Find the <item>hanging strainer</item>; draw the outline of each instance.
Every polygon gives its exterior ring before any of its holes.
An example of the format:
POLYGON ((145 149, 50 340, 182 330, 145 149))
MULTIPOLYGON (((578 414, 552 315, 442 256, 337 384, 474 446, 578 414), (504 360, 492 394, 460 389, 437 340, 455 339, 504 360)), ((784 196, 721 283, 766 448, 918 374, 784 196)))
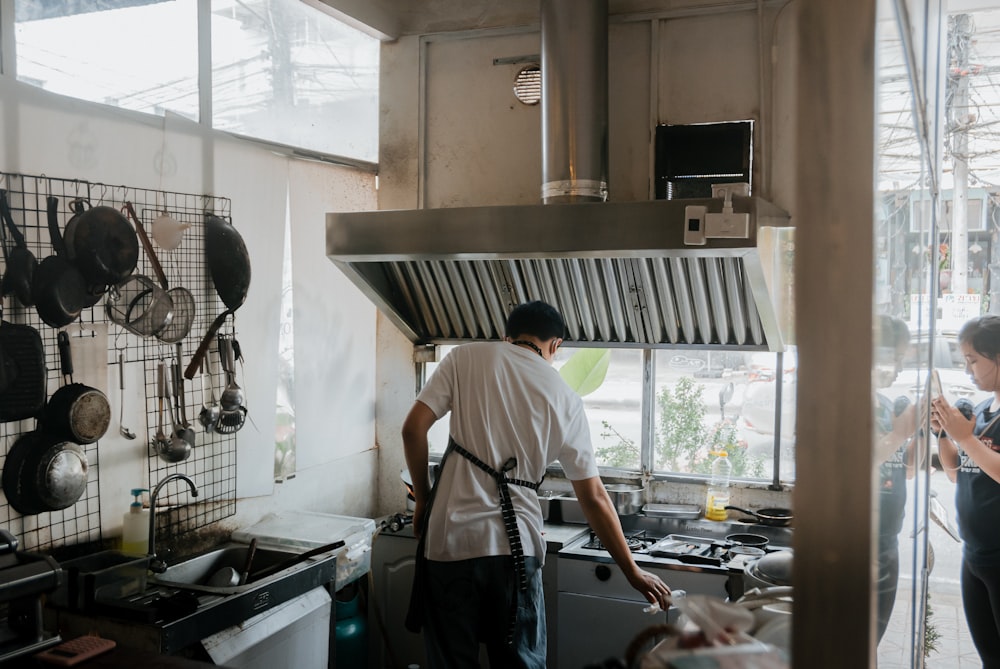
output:
POLYGON ((174 315, 171 297, 159 286, 146 276, 139 274, 133 274, 109 290, 106 296, 105 311, 110 320, 136 335, 146 337, 159 335, 171 324, 174 315))
POLYGON ((164 328, 155 335, 161 341, 172 344, 179 342, 187 336, 196 315, 196 306, 194 297, 187 288, 179 287, 169 288, 165 274, 146 232, 131 203, 126 201, 124 208, 134 224, 139 239, 145 251, 162 288, 168 297, 172 305, 172 319, 164 328))

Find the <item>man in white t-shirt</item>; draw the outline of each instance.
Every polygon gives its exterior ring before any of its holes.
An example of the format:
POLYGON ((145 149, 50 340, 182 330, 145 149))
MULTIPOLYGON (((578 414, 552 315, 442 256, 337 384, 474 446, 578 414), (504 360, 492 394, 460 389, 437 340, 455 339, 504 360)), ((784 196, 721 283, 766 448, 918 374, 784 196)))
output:
POLYGON ((419 395, 403 425, 402 436, 415 496, 414 526, 421 539, 417 560, 418 576, 407 625, 413 629, 422 627, 429 665, 433 668, 478 667, 478 643, 485 642, 491 667, 545 667, 546 637, 541 571, 545 555, 541 513, 536 491, 549 463, 560 462, 589 523, 635 590, 665 610, 669 605, 670 590, 657 576, 639 569, 628 550, 617 514, 599 476, 582 401, 550 365, 566 329, 559 311, 541 301, 518 305, 508 316, 505 341, 473 343, 457 347, 442 361, 419 395), (450 440, 433 500, 429 498, 427 433, 434 423, 450 412, 450 440))

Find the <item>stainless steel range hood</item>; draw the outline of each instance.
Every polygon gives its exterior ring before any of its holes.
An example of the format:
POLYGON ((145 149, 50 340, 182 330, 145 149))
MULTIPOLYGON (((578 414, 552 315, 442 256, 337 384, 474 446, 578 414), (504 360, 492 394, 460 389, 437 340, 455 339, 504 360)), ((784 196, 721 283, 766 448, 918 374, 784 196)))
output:
POLYGON ((751 214, 748 239, 709 239, 703 247, 684 245, 685 206, 706 205, 709 212, 721 212, 722 200, 668 200, 626 203, 562 204, 327 214, 327 255, 416 343, 440 343, 503 338, 506 315, 515 304, 538 298, 555 305, 567 320, 569 342, 590 345, 686 346, 782 350, 787 340, 791 298, 786 281, 791 275, 791 234, 784 211, 761 199, 734 197, 734 212, 751 214))
POLYGON ((786 212, 756 197, 732 197, 733 212, 750 215, 744 238, 709 239, 702 245, 685 244, 686 206, 705 206, 710 213, 721 213, 724 199, 603 202, 607 195, 607 0, 541 0, 543 93, 542 104, 543 168, 542 199, 546 204, 327 214, 327 254, 416 344, 502 339, 506 316, 514 305, 537 298, 555 305, 567 320, 567 342, 585 346, 620 346, 785 349, 791 325, 791 233, 786 212))

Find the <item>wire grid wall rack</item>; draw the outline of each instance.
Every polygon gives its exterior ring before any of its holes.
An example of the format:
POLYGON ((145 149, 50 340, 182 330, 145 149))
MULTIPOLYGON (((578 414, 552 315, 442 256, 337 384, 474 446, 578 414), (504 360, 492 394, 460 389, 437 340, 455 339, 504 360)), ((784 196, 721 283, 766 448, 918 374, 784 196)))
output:
MULTIPOLYGON (((166 344, 154 337, 140 337, 109 320, 103 300, 83 310, 78 321, 66 326, 67 332, 86 331, 87 324, 107 323, 107 352, 110 377, 118 378, 116 365, 140 365, 143 380, 142 417, 127 417, 138 436, 128 447, 146 449, 150 486, 176 471, 192 477, 199 489, 198 500, 190 500, 185 486, 167 485, 158 496, 157 508, 175 507, 171 513, 158 513, 158 532, 174 535, 197 529, 236 513, 237 433, 223 434, 204 430, 197 419, 201 407, 209 402, 208 388, 222 389, 226 383, 214 341, 209 351, 211 373, 187 382, 177 373, 184 403, 173 402, 175 415, 183 412, 195 433, 195 445, 187 459, 172 464, 159 457, 151 443, 161 419, 157 373, 161 359, 173 372, 178 366, 183 370, 213 319, 225 309, 215 291, 204 255, 204 221, 207 213, 229 220, 232 201, 224 198, 57 178, 0 172, 0 187, 6 191, 14 221, 24 236, 27 247, 40 260, 54 253, 46 221, 46 200, 50 195, 59 199, 59 218, 62 229, 72 214, 70 203, 76 199, 121 210, 129 202, 148 234, 155 218, 165 213, 182 224, 188 225, 177 247, 169 251, 152 244, 170 287, 185 287, 194 297, 195 315, 188 333, 177 343, 166 344)), ((74 505, 61 511, 21 516, 0 492, 0 522, 20 539, 23 550, 43 550, 90 541, 103 541, 100 522, 99 465, 99 442, 84 447, 89 465, 86 492, 74 505)), ((3 298, 3 320, 33 326, 41 336, 45 352, 49 393, 60 384, 61 374, 56 343, 57 330, 46 325, 32 307, 24 307, 12 296, 3 298)), ((34 419, 0 424, 0 452, 5 456, 18 437, 34 428, 34 419)), ((148 255, 140 245, 136 274, 146 275, 156 281, 148 255)), ((164 402, 164 431, 169 435, 172 431, 168 408, 164 402)), ((112 407, 112 421, 108 431, 117 430, 118 407, 112 407)), ((231 320, 220 331, 226 336, 233 336, 231 320)), ((135 390, 122 399, 135 407, 135 390)), ((113 449, 103 449, 105 459, 112 458, 120 443, 113 449)))

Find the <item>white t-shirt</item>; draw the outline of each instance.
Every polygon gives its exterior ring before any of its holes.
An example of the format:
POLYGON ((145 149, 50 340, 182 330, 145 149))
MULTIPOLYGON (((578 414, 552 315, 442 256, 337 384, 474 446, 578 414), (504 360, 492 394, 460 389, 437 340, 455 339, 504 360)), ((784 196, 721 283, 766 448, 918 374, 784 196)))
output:
MULTIPOLYGON (((565 383, 557 371, 535 351, 508 343, 484 342, 458 346, 444 358, 417 398, 440 419, 450 411, 450 435, 457 443, 498 471, 509 457, 516 457, 517 465, 507 477, 537 482, 543 478, 547 465, 559 460, 569 480, 579 480, 599 475, 581 398, 565 383)), ((447 458, 429 520, 426 540, 428 560, 453 561, 511 553, 503 523, 496 480, 454 451, 447 458)), ((544 562, 545 544, 542 534, 542 516, 536 492, 521 486, 509 485, 525 555, 534 555, 544 562)))

